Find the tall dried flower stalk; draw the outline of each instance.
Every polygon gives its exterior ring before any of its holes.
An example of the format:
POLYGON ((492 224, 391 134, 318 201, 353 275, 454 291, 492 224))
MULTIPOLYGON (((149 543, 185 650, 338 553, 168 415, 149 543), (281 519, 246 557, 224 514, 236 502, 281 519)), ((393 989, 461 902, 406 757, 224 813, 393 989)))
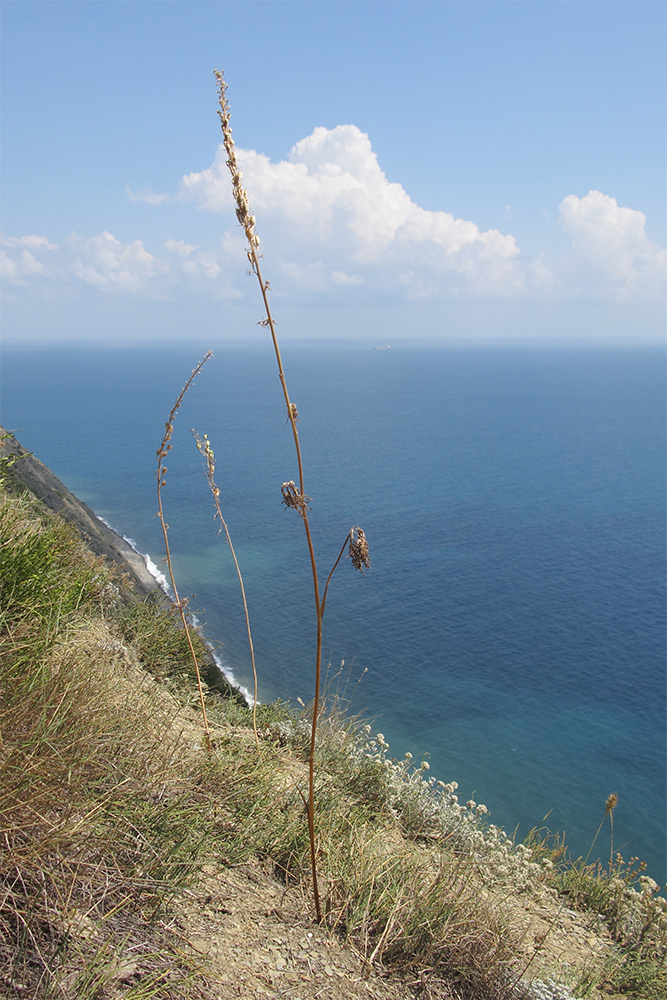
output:
POLYGON ((611 868, 613 861, 613 833, 614 811, 618 801, 618 797, 617 793, 611 793, 606 800, 606 805, 605 814, 610 816, 611 831, 610 836, 610 850, 609 867, 611 868))
MULTIPOLYGON (((615 792, 607 797, 605 805, 605 812, 599 825, 583 863, 585 867, 597 840, 607 815, 610 815, 611 829, 611 845, 609 866, 611 871, 613 852, 613 812, 616 806, 618 800, 618 796, 615 792)), ((524 978, 525 974, 540 951, 544 949, 546 939, 556 925, 565 906, 566 899, 564 896, 557 911, 550 922, 546 932, 541 938, 539 946, 535 950, 530 958, 512 984, 513 988, 524 978)))
POLYGON ((362 571, 370 566, 367 543, 363 531, 355 526, 348 534, 328 579, 321 599, 316 560, 308 516, 310 498, 305 492, 303 466, 297 422, 299 410, 289 397, 274 321, 268 300, 269 282, 264 280, 260 265, 259 238, 255 230, 256 220, 250 209, 247 192, 242 185, 242 173, 238 163, 230 122, 230 108, 226 93, 227 87, 222 73, 215 69, 219 100, 219 115, 236 208, 236 216, 245 233, 247 244, 246 252, 252 273, 257 276, 266 316, 259 324, 269 329, 277 363, 279 376, 292 433, 298 466, 298 486, 293 480, 282 485, 283 504, 297 510, 304 526, 311 567, 317 624, 315 676, 315 691, 313 703, 309 760, 308 820, 314 904, 318 923, 323 920, 318 888, 314 812, 314 759, 321 684, 322 624, 329 583, 348 543, 353 565, 362 571))
POLYGON ((254 687, 253 696, 253 729, 256 745, 259 751, 259 742, 257 726, 257 706, 258 684, 255 657, 245 590, 241 572, 228 527, 222 514, 220 503, 220 490, 217 486, 214 479, 215 467, 215 457, 209 440, 206 434, 201 438, 197 432, 193 430, 197 448, 204 456, 206 460, 206 475, 213 497, 216 510, 216 515, 219 519, 232 555, 240 585, 245 617, 252 666, 254 687))
POLYGON ((173 427, 175 418, 187 391, 212 354, 209 350, 202 360, 192 372, 176 400, 165 425, 165 430, 160 447, 156 453, 158 462, 156 471, 158 508, 157 516, 159 517, 163 533, 168 570, 176 607, 178 608, 195 670, 205 731, 206 745, 209 752, 213 749, 205 705, 203 688, 199 666, 191 637, 186 614, 187 600, 182 600, 179 596, 174 575, 168 537, 168 526, 164 516, 162 500, 162 490, 165 485, 167 468, 163 463, 172 446, 170 442, 173 434, 173 427))
POLYGON ((611 867, 613 856, 613 813, 618 801, 618 795, 612 792, 607 798, 605 804, 605 812, 602 818, 585 859, 584 864, 587 863, 594 846, 597 840, 605 820, 608 815, 610 816, 611 830, 610 865, 611 867))

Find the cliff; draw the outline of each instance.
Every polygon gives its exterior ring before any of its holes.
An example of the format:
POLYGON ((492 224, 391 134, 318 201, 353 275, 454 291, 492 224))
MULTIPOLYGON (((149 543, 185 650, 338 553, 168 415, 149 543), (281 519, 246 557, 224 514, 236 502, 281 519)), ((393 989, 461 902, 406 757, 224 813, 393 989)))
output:
POLYGON ((27 488, 48 508, 73 525, 92 552, 102 557, 128 575, 133 584, 134 593, 139 596, 145 596, 159 589, 157 582, 147 569, 142 557, 135 552, 125 539, 99 519, 91 509, 74 495, 42 462, 24 448, 13 434, 0 427, 0 459, 10 459, 11 476, 15 482, 27 488))

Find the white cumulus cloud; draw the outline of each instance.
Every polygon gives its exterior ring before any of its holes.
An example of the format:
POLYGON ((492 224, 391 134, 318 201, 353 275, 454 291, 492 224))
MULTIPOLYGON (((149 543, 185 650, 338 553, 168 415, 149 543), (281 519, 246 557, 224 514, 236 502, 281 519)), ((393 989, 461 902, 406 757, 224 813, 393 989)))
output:
MULTIPOLYGON (((441 211, 429 211, 416 204, 400 184, 387 180, 367 135, 351 124, 331 129, 320 127, 295 144, 286 158, 276 163, 255 150, 237 150, 253 210, 276 297, 307 305, 331 301, 350 306, 415 308, 445 302, 538 303, 604 302, 616 309, 616 303, 659 303, 665 288, 665 253, 645 236, 645 215, 598 191, 564 197, 559 207, 560 223, 572 240, 564 257, 523 257, 514 236, 441 211)), ((72 290, 130 299, 256 302, 256 289, 248 279, 243 233, 236 220, 225 151, 221 145, 210 168, 183 176, 176 196, 145 192, 130 198, 150 202, 158 212, 163 202, 186 201, 207 212, 221 213, 219 235, 212 240, 189 219, 187 241, 178 232, 151 245, 140 237, 124 243, 107 230, 91 237, 74 234, 59 245, 40 235, 0 237, 0 271, 16 295, 69 295, 72 290)))
POLYGON ((171 196, 164 193, 157 193, 150 188, 146 188, 141 191, 133 192, 128 184, 126 187, 126 192, 129 199, 134 202, 144 202, 155 206, 171 200, 171 196))
POLYGON ((175 240, 169 237, 164 244, 164 248, 184 259, 190 256, 197 248, 196 246, 187 244, 182 240, 175 240))
MULTIPOLYGON (((285 275, 319 274, 318 285, 365 285, 372 288, 401 289, 409 296, 438 298, 448 294, 516 295, 544 277, 520 264, 516 238, 494 229, 482 232, 476 224, 443 211, 427 211, 415 204, 400 184, 389 181, 379 165, 368 136, 353 125, 341 125, 331 129, 319 127, 293 147, 287 159, 273 164, 265 154, 238 149, 238 157, 261 235, 264 230, 280 250, 285 275)), ((210 168, 183 177, 179 196, 194 200, 203 210, 234 214, 225 151, 221 145, 210 168)))
POLYGON ((58 245, 50 243, 47 237, 32 234, 20 237, 0 237, 0 244, 8 249, 0 249, 0 276, 12 284, 20 285, 32 277, 38 275, 46 275, 48 271, 47 265, 35 253, 43 250, 54 251, 58 249, 58 245))
MULTIPOLYGON (((154 253, 139 238, 125 244, 107 230, 90 237, 73 233, 59 246, 42 237, 31 236, 0 238, 0 275, 4 279, 5 295, 15 298, 12 288, 17 292, 37 275, 41 283, 31 287, 43 297, 53 293, 59 297, 76 289, 115 295, 152 300, 175 299, 179 296, 208 294, 212 300, 241 298, 242 294, 234 285, 232 278, 222 270, 230 259, 243 262, 243 249, 235 239, 222 238, 212 248, 202 248, 179 239, 168 238, 154 253), (40 252, 49 250, 47 257, 40 252)), ((242 264, 237 270, 242 277, 245 272, 242 264)))
POLYGON ((559 206, 561 226, 572 236, 572 254, 569 264, 569 280, 574 288, 598 296, 610 297, 618 301, 624 301, 637 294, 652 297, 664 294, 667 253, 647 238, 645 231, 646 216, 640 211, 618 205, 616 199, 592 189, 582 199, 573 194, 566 197, 559 206))
POLYGON ((28 235, 21 237, 13 237, 3 238, 1 242, 4 246, 11 247, 24 247, 32 250, 37 249, 41 249, 54 250, 58 249, 57 244, 51 244, 46 236, 28 235))
POLYGON ((123 244, 109 232, 105 231, 91 239, 73 235, 67 240, 75 255, 72 266, 73 275, 86 284, 102 287, 116 287, 129 291, 138 291, 145 287, 148 280, 167 270, 169 266, 145 249, 143 241, 137 239, 129 244, 123 244))

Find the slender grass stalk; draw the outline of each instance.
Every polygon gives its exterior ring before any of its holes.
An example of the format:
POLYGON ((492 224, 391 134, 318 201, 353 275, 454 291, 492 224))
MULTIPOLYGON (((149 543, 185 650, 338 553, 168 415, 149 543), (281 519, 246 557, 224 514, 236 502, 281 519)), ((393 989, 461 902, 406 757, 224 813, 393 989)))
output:
POLYGON ((618 796, 616 793, 612 793, 606 800, 606 814, 608 813, 610 817, 611 832, 610 835, 610 851, 609 866, 611 870, 613 862, 613 830, 614 810, 618 800, 618 796))
POLYGON ((613 810, 615 809, 618 799, 617 793, 613 793, 607 797, 605 805, 605 812, 599 825, 583 864, 587 863, 591 853, 599 835, 607 815, 610 815, 611 829, 611 839, 610 866, 612 862, 613 852, 613 810))
POLYGON ((322 912, 318 889, 314 812, 314 761, 317 725, 320 705, 322 643, 322 627, 326 595, 331 577, 341 558, 346 544, 350 542, 350 554, 355 568, 369 567, 367 543, 363 532, 355 526, 348 535, 329 577, 321 600, 316 559, 308 516, 310 498, 305 494, 303 463, 297 423, 298 411, 289 395, 277 335, 268 297, 270 285, 263 277, 260 264, 259 237, 255 231, 255 216, 251 214, 246 190, 242 186, 242 174, 237 160, 230 122, 230 109, 226 94, 227 87, 222 73, 215 69, 219 100, 219 115, 231 178, 237 218, 245 233, 247 241, 246 253, 252 273, 257 277, 266 316, 259 324, 269 329, 271 337, 295 448, 298 470, 298 488, 293 481, 282 484, 284 505, 296 509, 303 522, 311 567, 316 618, 315 692, 313 702, 309 760, 308 820, 314 902, 317 922, 322 923, 322 912))
POLYGON ((197 447, 206 459, 206 476, 214 499, 216 514, 220 521, 233 558, 240 586, 243 604, 253 673, 253 730, 257 749, 259 750, 259 740, 257 726, 257 708, 258 682, 254 650, 244 583, 228 527, 222 514, 219 498, 220 490, 217 486, 214 479, 215 467, 215 457, 207 435, 203 434, 203 440, 194 429, 193 432, 197 447))
MULTIPOLYGON (((598 827, 583 863, 583 871, 587 863, 594 846, 597 840, 607 815, 609 815, 611 824, 611 842, 609 866, 611 870, 613 855, 613 812, 618 800, 618 795, 615 793, 611 793, 606 800, 604 815, 598 827)), ((514 986, 521 980, 537 955, 544 947, 546 939, 553 929, 565 906, 565 899, 563 899, 555 915, 549 924, 546 932, 542 938, 539 946, 525 965, 516 980, 514 986)))
POLYGON ((166 483, 165 476, 168 468, 162 463, 173 446, 169 443, 173 434, 174 421, 186 393, 192 383, 213 353, 209 350, 190 375, 169 414, 161 444, 156 453, 158 462, 156 471, 158 508, 157 516, 159 517, 163 533, 168 570, 175 602, 180 614, 185 634, 195 670, 204 725, 207 750, 212 751, 212 744, 206 709, 201 675, 185 612, 188 601, 180 599, 174 575, 168 537, 168 526, 164 516, 162 500, 162 489, 166 483))

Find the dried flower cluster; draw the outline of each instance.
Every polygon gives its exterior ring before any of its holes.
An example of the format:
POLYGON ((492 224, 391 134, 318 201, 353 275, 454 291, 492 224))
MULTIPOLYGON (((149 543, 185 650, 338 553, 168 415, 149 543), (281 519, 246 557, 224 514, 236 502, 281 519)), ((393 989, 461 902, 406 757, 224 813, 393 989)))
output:
POLYGON ((612 812, 615 808, 617 804, 618 800, 618 795, 615 793, 611 793, 608 797, 606 801, 605 816, 612 812))
POLYGON ((370 569, 370 563, 368 543, 363 529, 357 526, 353 526, 349 535, 349 543, 348 554, 355 569, 359 570, 363 575, 364 569, 370 569))
POLYGON ((214 479, 215 467, 215 457, 208 437, 205 433, 202 439, 194 428, 192 431, 198 449, 205 457, 207 464, 207 470, 206 475, 213 495, 216 501, 220 498, 220 490, 215 483, 214 479))
POLYGON ((282 483, 281 490, 283 498, 282 502, 286 507, 296 509, 300 517, 304 518, 306 511, 310 509, 309 504, 312 500, 312 498, 300 492, 300 491, 293 481, 282 483))
POLYGON ((156 452, 158 463, 156 475, 158 482, 158 499, 161 489, 165 484, 164 477, 167 471, 167 467, 162 465, 162 461, 172 447, 170 442, 173 435, 174 421, 184 397, 190 386, 209 359, 213 356, 212 351, 208 351, 202 360, 192 372, 176 400, 174 405, 165 424, 165 431, 160 446, 156 452))
POLYGON ((260 242, 259 238, 254 231, 256 221, 255 216, 250 213, 247 192, 242 186, 242 173, 238 164, 230 122, 231 113, 226 95, 227 87, 223 75, 220 71, 214 70, 218 85, 220 109, 218 113, 221 123, 224 144, 227 155, 227 164, 232 178, 233 194, 237 206, 236 213, 239 222, 243 227, 250 246, 257 248, 260 242))

